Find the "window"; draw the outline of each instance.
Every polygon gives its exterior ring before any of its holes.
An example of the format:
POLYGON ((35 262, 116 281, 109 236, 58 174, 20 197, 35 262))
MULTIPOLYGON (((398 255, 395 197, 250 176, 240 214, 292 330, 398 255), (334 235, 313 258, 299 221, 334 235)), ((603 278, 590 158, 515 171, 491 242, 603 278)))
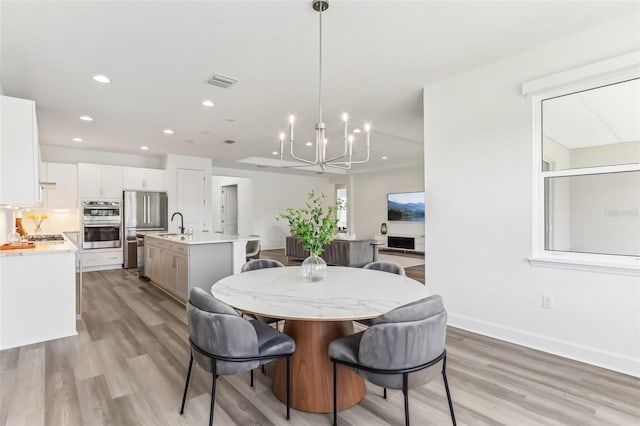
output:
MULTIPOLYGON (((547 83, 554 82, 552 90, 539 91, 533 96, 534 114, 534 152, 533 255, 530 260, 532 264, 548 263, 561 264, 635 274, 640 273, 640 68, 636 63, 635 67, 627 67, 624 72, 601 73, 590 79, 584 79, 586 66, 576 72, 581 78, 579 83, 570 82, 570 73, 562 73, 566 84, 558 84, 558 76, 546 77, 547 83)), ((523 92, 527 91, 527 86, 544 86, 545 82, 541 80, 523 85, 523 92)), ((632 59, 637 62, 639 54, 632 59)))

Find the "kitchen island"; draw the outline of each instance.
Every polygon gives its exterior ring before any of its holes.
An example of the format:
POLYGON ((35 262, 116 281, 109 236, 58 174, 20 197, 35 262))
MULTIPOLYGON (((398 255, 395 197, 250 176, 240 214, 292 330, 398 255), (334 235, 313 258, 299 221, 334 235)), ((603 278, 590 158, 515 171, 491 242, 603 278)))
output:
POLYGON ((35 248, 16 250, 0 250, 0 350, 69 336, 76 335, 76 288, 75 265, 76 247, 69 240, 59 244, 36 244, 35 248))
POLYGON ((145 239, 145 275, 155 284, 182 302, 186 302, 190 289, 194 287, 199 287, 209 291, 212 284, 223 278, 240 272, 242 266, 246 260, 246 245, 248 241, 255 240, 255 237, 233 235, 204 232, 197 232, 192 235, 170 234, 146 234, 145 239))

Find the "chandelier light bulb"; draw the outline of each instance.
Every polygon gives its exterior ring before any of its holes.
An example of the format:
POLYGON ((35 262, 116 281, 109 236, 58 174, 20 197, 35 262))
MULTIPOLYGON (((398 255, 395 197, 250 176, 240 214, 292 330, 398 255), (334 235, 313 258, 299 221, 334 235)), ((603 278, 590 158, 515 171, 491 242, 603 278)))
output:
POLYGON ((295 120, 295 116, 294 115, 290 115, 289 118, 289 122, 290 124, 294 124, 295 120))
POLYGON ((371 128, 371 125, 368 123, 367 122, 364 126, 364 128, 366 132, 370 132, 371 128))
POLYGON ((349 121, 348 120, 348 115, 347 113, 343 113, 342 116, 342 120, 345 122, 349 121))
POLYGON ((353 135, 349 135, 348 140, 350 143, 353 143, 354 139, 354 136, 353 135))
POLYGON ((285 137, 284 131, 283 133, 282 131, 279 135, 280 141, 284 141, 285 137))

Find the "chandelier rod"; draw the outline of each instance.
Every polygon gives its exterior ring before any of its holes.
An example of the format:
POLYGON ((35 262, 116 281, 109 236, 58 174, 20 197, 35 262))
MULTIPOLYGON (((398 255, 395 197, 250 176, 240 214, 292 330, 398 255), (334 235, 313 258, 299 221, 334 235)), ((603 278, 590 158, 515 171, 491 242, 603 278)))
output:
POLYGON ((320 3, 319 12, 319 86, 319 121, 321 124, 323 120, 322 113, 323 100, 322 95, 322 35, 322 16, 324 9, 323 5, 320 3))

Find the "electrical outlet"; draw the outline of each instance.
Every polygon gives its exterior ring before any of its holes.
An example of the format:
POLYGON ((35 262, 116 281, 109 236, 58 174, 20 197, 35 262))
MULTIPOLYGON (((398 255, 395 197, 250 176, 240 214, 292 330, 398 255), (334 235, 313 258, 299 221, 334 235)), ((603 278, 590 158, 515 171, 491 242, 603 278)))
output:
POLYGON ((553 307, 553 297, 548 295, 543 295, 542 298, 542 308, 547 309, 552 309, 553 307))

